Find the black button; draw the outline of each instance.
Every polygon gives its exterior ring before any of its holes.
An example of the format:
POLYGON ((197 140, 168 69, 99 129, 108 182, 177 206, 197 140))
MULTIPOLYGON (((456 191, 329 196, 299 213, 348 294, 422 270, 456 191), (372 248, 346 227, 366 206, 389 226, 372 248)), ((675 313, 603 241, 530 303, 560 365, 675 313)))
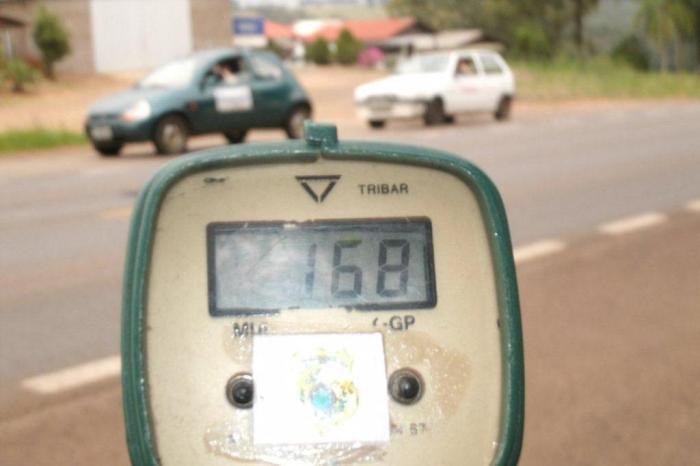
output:
POLYGON ((408 368, 403 368, 394 372, 391 376, 389 382, 389 390, 390 394, 395 401, 402 404, 408 405, 416 403, 422 396, 424 388, 423 387, 424 383, 422 378, 419 373, 412 369, 408 368))
POLYGON ((252 377, 249 373, 235 374, 228 382, 226 388, 226 394, 230 403, 236 407, 242 409, 247 409, 252 407, 254 398, 254 386, 252 377))
POLYGON ((410 375, 406 375, 401 377, 398 382, 398 392, 399 396, 403 399, 409 399, 411 400, 416 398, 420 392, 420 384, 418 380, 414 377, 410 375))

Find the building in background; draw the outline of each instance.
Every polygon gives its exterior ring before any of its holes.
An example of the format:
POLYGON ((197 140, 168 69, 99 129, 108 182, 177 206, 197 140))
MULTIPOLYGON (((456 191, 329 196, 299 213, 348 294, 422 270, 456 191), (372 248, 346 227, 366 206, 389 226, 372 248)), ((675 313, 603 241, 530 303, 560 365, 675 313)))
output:
MULTIPOLYGON (((57 64, 58 71, 83 72, 109 72, 150 68, 198 49, 231 45, 230 19, 232 14, 230 0, 79 0, 43 2, 49 10, 61 19, 71 38, 72 53, 57 64)), ((16 22, 24 25, 4 34, 5 39, 0 43, 7 42, 15 55, 35 61, 39 56, 31 37, 32 26, 37 10, 42 3, 38 0, 0 0, 0 18, 16 22)), ((0 31, 10 29, 0 25, 0 31)))
POLYGON ((360 20, 303 20, 290 24, 282 24, 267 20, 265 24, 265 32, 267 39, 288 50, 295 45, 308 45, 320 37, 332 44, 336 42, 341 32, 347 28, 366 48, 377 48, 388 56, 418 52, 461 49, 471 47, 488 48, 498 50, 503 47, 500 43, 484 34, 481 29, 469 29, 438 31, 412 17, 360 20))
POLYGON ((26 32, 26 25, 23 21, 7 16, 0 15, 0 56, 7 58, 13 58, 17 55, 16 44, 22 42, 26 32))
POLYGON ((271 7, 278 7, 290 9, 297 9, 305 7, 312 7, 332 5, 365 6, 373 7, 376 6, 385 6, 390 0, 233 0, 237 7, 242 8, 271 7))

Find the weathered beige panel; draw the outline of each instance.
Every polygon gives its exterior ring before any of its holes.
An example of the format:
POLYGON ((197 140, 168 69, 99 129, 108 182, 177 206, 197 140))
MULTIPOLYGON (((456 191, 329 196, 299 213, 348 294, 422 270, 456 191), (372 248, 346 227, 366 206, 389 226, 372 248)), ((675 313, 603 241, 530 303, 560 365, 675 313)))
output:
POLYGON ((192 23, 193 46, 195 50, 210 48, 228 47, 232 44, 231 21, 232 13, 231 2, 228 0, 190 0, 192 23))

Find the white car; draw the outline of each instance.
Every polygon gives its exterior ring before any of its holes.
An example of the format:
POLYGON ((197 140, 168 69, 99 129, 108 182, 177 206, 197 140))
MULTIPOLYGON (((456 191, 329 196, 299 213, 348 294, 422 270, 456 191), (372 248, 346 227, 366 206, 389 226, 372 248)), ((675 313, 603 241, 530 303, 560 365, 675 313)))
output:
POLYGON ((383 79, 364 84, 356 88, 354 95, 359 114, 372 128, 382 128, 387 120, 422 117, 427 125, 453 121, 455 115, 468 112, 492 112, 497 120, 508 119, 515 92, 515 80, 512 72, 503 58, 496 52, 483 50, 458 51, 415 55, 398 66, 396 74, 383 79))

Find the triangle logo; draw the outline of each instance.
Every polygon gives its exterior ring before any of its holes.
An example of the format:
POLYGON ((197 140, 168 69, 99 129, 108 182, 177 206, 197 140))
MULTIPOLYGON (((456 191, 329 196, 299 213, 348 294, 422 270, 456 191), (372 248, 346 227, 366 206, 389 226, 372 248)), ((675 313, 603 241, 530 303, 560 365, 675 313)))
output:
POLYGON ((325 200, 341 177, 341 175, 316 175, 314 176, 296 176, 297 180, 308 195, 317 203, 321 203, 325 200))

